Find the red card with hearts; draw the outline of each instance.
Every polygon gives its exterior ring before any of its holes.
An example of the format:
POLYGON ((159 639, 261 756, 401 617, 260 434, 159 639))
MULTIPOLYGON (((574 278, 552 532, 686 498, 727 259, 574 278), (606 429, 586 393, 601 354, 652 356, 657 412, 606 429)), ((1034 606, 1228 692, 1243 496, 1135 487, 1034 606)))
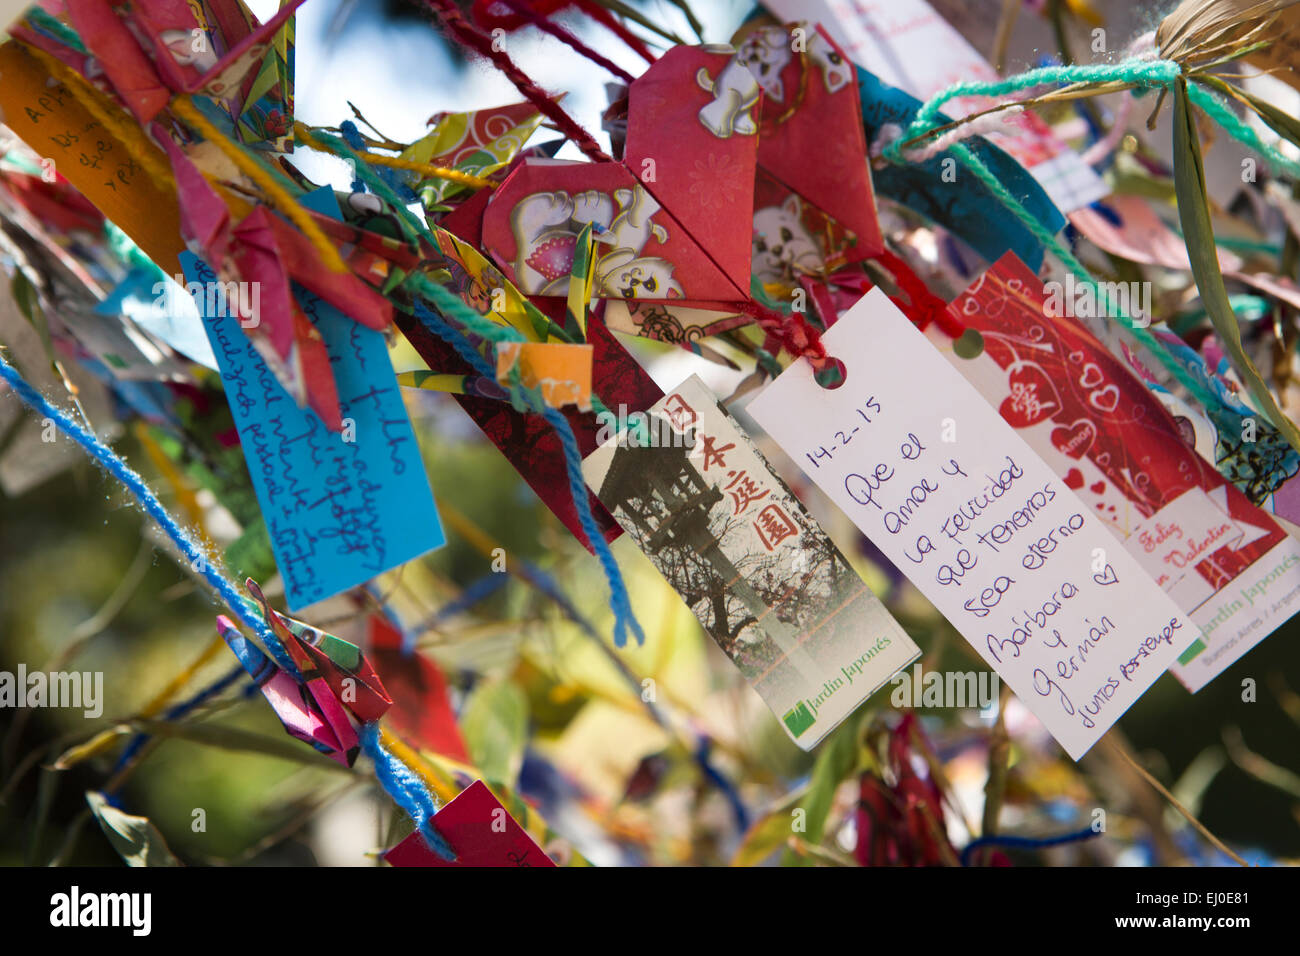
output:
POLYGON ((1195 643, 1172 670, 1192 690, 1199 689, 1300 607, 1277 599, 1300 591, 1300 547, 1279 525, 1194 451, 1163 404, 1075 318, 1051 314, 1046 284, 1010 252, 951 304, 952 316, 983 334, 984 352, 975 359, 962 359, 947 351, 949 359, 998 408, 1002 416, 1110 526, 1148 572, 1202 630, 1204 639, 1195 643))
POLYGON ((554 863, 506 810, 482 781, 476 781, 433 816, 433 824, 458 855, 455 861, 444 860, 431 850, 417 831, 382 855, 386 861, 396 867, 430 866, 507 867, 556 867, 554 863))

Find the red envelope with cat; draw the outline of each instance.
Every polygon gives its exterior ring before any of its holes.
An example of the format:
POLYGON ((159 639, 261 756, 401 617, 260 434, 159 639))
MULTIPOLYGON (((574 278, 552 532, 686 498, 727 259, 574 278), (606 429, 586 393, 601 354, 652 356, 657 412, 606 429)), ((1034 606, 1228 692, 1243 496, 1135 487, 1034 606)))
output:
MULTIPOLYGON (((1005 420, 1049 463, 1112 530, 1149 573, 1201 629, 1202 635, 1180 657, 1172 672, 1192 691, 1197 691, 1300 609, 1300 545, 1182 439, 1178 424, 1157 398, 1075 318, 1051 314, 1046 284, 1009 252, 950 305, 951 312, 965 325, 982 332, 985 348, 975 360, 956 357, 937 331, 930 333, 951 361, 999 410, 1005 420)), ((1027 507, 1008 518, 1018 529, 1032 526, 1032 508, 1027 507)))

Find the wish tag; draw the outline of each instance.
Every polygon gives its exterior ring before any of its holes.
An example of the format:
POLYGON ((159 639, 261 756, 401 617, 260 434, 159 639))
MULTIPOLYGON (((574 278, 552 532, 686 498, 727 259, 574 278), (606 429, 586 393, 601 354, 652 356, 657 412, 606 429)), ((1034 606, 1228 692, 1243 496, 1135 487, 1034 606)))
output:
POLYGON ((698 377, 693 376, 648 409, 644 429, 628 429, 605 442, 584 459, 583 476, 605 506, 678 593, 775 714, 798 746, 810 750, 868 697, 919 656, 919 650, 757 450, 743 430, 698 377))
POLYGON ((413 833, 384 854, 384 860, 396 867, 443 866, 495 867, 555 867, 555 864, 501 804, 481 780, 475 782, 434 815, 433 824, 458 855, 455 861, 445 860, 431 850, 419 832, 413 833))
POLYGON ((822 389, 805 359, 795 363, 749 405, 749 413, 922 591, 1039 718, 1074 760, 1082 756, 1198 635, 1197 630, 1064 483, 945 360, 880 289, 873 289, 822 337, 828 352, 846 363, 846 381, 836 389, 822 389))
POLYGON ((1170 670, 1189 690, 1197 691, 1300 610, 1300 543, 1186 443, 1175 420, 1156 395, 1111 354, 1070 310, 1059 308, 1060 284, 1045 283, 1009 253, 972 284, 950 307, 962 323, 984 335, 984 350, 975 358, 957 357, 951 342, 932 332, 934 345, 1065 482, 1202 632, 1181 654, 1170 670))
MULTIPOLYGON (((358 585, 387 570, 446 543, 417 443, 402 401, 382 333, 357 324, 325 302, 300 289, 296 293, 323 340, 337 384, 344 427, 341 433, 330 432, 313 410, 300 407, 275 378, 229 308, 217 298, 215 311, 208 309, 208 294, 194 295, 216 358, 277 564, 284 581, 287 606, 294 611, 358 585)), ((209 266, 187 251, 180 256, 187 280, 206 289, 219 280, 209 266)))

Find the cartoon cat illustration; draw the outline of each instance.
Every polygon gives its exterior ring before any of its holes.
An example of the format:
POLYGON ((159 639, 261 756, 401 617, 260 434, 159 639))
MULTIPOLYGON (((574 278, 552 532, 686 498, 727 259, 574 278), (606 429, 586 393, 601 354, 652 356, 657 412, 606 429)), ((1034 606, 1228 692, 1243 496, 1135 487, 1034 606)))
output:
POLYGON ((824 261, 814 238, 802 222, 802 204, 798 195, 792 195, 779 205, 757 209, 753 216, 752 275, 763 283, 793 282, 801 274, 822 270, 824 261))
POLYGON ((781 74, 793 57, 788 34, 782 28, 766 28, 755 31, 745 38, 735 55, 735 59, 745 66, 758 82, 766 95, 778 102, 784 101, 784 86, 781 74))
POLYGON ((598 260, 596 267, 596 287, 607 296, 629 299, 670 299, 682 297, 682 289, 672 276, 673 265, 666 259, 655 257, 634 257, 626 250, 620 249, 598 260))
POLYGON ((833 94, 848 84, 854 75, 854 69, 818 31, 812 30, 808 42, 808 56, 815 63, 822 75, 823 81, 828 92, 833 94))
MULTIPOLYGON (((721 70, 716 78, 711 77, 707 69, 701 66, 695 77, 699 86, 714 96, 714 100, 700 109, 698 115, 701 122, 715 136, 725 139, 735 135, 755 135, 759 127, 751 113, 758 101, 761 89, 759 82, 736 53, 721 70)), ((730 47, 722 47, 722 51, 735 53, 730 47)))
POLYGON ((566 293, 578 235, 587 223, 593 224, 597 243, 594 270, 594 294, 601 297, 663 299, 682 296, 681 286, 671 277, 673 265, 665 259, 640 255, 651 237, 664 244, 668 239, 667 231, 652 219, 661 206, 641 185, 613 190, 612 196, 592 189, 572 195, 562 191, 534 193, 517 202, 510 217, 517 247, 514 266, 518 286, 526 293, 557 295, 566 293))

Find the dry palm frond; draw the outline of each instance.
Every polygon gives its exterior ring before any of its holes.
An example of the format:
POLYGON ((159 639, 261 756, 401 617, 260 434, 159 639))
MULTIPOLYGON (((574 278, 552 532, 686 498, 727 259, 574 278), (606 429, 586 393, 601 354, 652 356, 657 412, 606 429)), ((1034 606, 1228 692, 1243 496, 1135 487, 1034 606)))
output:
POLYGON ((1162 57, 1176 61, 1188 69, 1204 66, 1245 53, 1254 44, 1264 39, 1263 33, 1274 25, 1278 14, 1283 10, 1296 4, 1297 0, 1186 0, 1162 21, 1156 32, 1156 45, 1162 57))

